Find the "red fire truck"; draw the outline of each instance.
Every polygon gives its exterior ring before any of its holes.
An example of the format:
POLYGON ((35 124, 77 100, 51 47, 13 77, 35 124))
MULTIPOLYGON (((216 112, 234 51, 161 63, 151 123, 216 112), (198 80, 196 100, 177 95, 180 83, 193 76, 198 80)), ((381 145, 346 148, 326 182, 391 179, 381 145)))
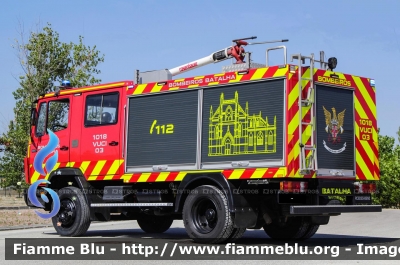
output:
MULTIPOLYGON (((330 217, 351 212, 381 212, 381 205, 372 205, 371 196, 375 189, 374 181, 379 180, 375 84, 373 79, 342 73, 335 71, 337 60, 333 57, 326 61, 299 54, 289 56, 293 64, 287 63, 286 46, 271 47, 266 50, 266 64, 254 64, 243 46, 253 44, 246 41, 255 37, 234 40, 233 45, 203 58, 169 70, 142 72, 137 71, 135 81, 126 81, 76 88, 64 86, 54 92, 41 96, 32 109, 31 137, 25 162, 26 183, 33 183, 41 179, 48 179, 47 187, 57 191, 60 201, 60 210, 52 219, 55 230, 61 236, 81 236, 88 230, 91 221, 136 220, 141 228, 147 233, 161 233, 168 230, 174 220, 182 220, 189 236, 196 241, 214 243, 237 240, 248 229, 264 229, 268 236, 275 239, 307 239, 315 234, 320 225, 328 224, 330 217), (227 59, 236 60, 232 65, 225 66, 222 73, 173 80, 174 75, 208 64, 222 61, 227 59), (269 66, 268 59, 271 50, 283 50, 284 62, 280 65, 269 66), (332 196, 341 196, 344 200, 337 200, 332 196)), ((39 197, 46 211, 52 210, 52 201, 44 201, 39 197)), ((25 195, 27 205, 33 205, 25 195)))

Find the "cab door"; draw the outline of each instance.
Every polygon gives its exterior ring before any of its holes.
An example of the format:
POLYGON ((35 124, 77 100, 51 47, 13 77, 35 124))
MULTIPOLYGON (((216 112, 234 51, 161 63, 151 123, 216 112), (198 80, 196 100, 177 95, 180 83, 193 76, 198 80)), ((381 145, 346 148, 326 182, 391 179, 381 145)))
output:
POLYGON ((70 108, 72 97, 67 95, 40 101, 38 109, 38 117, 36 122, 36 126, 32 129, 29 162, 34 167, 30 171, 32 175, 31 182, 32 183, 38 179, 44 178, 50 174, 54 170, 60 167, 65 167, 69 161, 69 152, 70 148, 69 143, 69 138, 71 127, 71 118, 72 114, 70 108))
POLYGON ((120 107, 122 88, 116 88, 102 91, 88 92, 84 94, 84 108, 83 112, 84 116, 81 134, 81 140, 80 151, 82 163, 81 168, 88 180, 94 180, 111 179, 119 175, 120 171, 122 147, 122 136, 121 129, 122 111, 120 107))

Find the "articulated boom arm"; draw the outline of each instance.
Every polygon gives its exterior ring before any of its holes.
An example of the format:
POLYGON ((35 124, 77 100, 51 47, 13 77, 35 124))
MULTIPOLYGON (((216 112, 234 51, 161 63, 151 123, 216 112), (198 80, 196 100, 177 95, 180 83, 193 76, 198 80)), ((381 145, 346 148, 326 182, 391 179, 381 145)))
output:
MULTIPOLYGON (((170 69, 169 70, 173 77, 174 76, 187 71, 203 66, 213 63, 221 62, 222 61, 234 57, 236 60, 236 64, 244 63, 243 58, 244 60, 244 49, 242 46, 248 45, 248 43, 242 39, 243 40, 233 40, 237 44, 232 46, 213 53, 210 55, 183 65, 170 69)), ((257 37, 245 38, 248 39, 252 39, 257 37)))

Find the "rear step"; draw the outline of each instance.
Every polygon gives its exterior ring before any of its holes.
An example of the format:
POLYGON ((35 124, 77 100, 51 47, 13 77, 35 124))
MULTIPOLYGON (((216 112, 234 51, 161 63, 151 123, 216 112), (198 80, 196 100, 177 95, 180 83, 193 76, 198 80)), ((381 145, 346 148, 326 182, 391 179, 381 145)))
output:
POLYGON ((172 207, 173 205, 173 203, 93 203, 89 206, 94 207, 156 207, 165 206, 172 207))
POLYGON ((308 206, 307 205, 303 206, 290 206, 290 214, 293 215, 319 214, 334 214, 340 213, 363 212, 382 212, 382 205, 312 205, 308 206))

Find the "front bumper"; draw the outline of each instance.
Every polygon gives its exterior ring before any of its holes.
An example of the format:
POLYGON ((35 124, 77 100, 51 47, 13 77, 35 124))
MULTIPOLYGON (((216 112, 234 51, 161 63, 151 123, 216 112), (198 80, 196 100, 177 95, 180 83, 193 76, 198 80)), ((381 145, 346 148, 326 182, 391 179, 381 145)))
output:
POLYGON ((298 206, 290 206, 290 215, 315 215, 328 214, 326 215, 333 214, 347 213, 370 212, 382 212, 382 205, 300 205, 298 206))

